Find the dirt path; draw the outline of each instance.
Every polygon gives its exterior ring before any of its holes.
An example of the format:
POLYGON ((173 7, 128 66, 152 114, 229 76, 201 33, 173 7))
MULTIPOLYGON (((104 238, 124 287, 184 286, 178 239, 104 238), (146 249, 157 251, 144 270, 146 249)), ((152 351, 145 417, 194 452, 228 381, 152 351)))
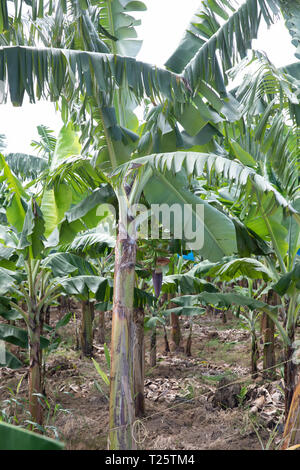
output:
MULTIPOLYGON (((164 345, 162 334, 158 336, 158 359, 156 368, 150 369, 148 365, 148 353, 146 352, 146 375, 145 380, 146 414, 145 418, 136 422, 134 432, 140 449, 161 449, 184 450, 202 449, 235 450, 260 449, 266 445, 274 427, 282 415, 283 403, 280 382, 266 383, 260 379, 253 383, 249 374, 250 344, 248 333, 240 329, 233 318, 225 325, 213 318, 202 318, 194 325, 192 357, 187 357, 182 353, 163 354, 164 345), (225 376, 241 385, 241 394, 239 406, 225 409, 213 405, 213 399, 219 380, 225 376), (256 413, 250 412, 257 401, 260 403, 256 413)), ((57 433, 68 449, 107 449, 108 415, 108 388, 101 380, 91 360, 81 358, 73 343, 75 325, 69 324, 62 332, 63 341, 60 346, 48 359, 46 373, 46 389, 49 406, 47 410, 45 426, 48 434, 52 437, 57 433), (95 387, 95 380, 101 386, 102 393, 95 387)), ((1 383, 0 393, 1 409, 21 420, 24 419, 25 406, 21 403, 26 396, 26 369, 16 372, 0 369, 1 383), (14 403, 4 403, 8 399, 12 400, 12 394, 8 389, 14 390, 23 375, 23 380, 18 395, 21 406, 16 407, 14 403)), ((103 370, 107 371, 103 347, 95 343, 95 358, 103 370)), ((271 447, 278 447, 282 434, 282 427, 279 426, 272 439, 271 447)), ((146 339, 146 351, 149 351, 149 338, 146 339)))

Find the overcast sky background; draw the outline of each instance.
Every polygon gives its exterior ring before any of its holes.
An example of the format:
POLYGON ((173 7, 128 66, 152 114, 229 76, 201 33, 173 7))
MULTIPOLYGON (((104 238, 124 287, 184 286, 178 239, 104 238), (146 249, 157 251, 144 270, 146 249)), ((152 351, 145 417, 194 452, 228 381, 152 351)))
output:
MULTIPOLYGON (((137 28, 139 38, 144 40, 138 59, 161 66, 165 63, 176 47, 199 4, 199 0, 159 0, 146 0, 148 11, 137 14, 142 20, 142 25, 137 28)), ((15 108, 9 103, 0 107, 0 134, 5 134, 7 138, 7 152, 15 152, 32 153, 33 149, 30 145, 31 140, 37 138, 36 125, 43 124, 53 129, 57 134, 62 124, 59 116, 55 111, 53 103, 42 101, 35 104, 29 104, 26 100, 21 108, 15 108)), ((279 21, 269 29, 263 24, 260 30, 258 39, 253 42, 253 48, 265 51, 272 62, 279 67, 296 61, 294 55, 295 49, 291 43, 289 34, 282 21, 279 21)))

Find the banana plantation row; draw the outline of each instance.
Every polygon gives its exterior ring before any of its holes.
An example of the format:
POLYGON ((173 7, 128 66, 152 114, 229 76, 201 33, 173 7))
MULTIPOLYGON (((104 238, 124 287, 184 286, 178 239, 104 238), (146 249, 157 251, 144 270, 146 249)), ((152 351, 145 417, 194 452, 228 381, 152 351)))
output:
MULTIPOLYGON (((179 338, 179 316, 187 316, 191 328, 186 353, 191 354, 192 316, 204 314, 205 308, 216 308, 223 312, 231 308, 241 317, 251 333, 252 346, 251 369, 254 378, 257 373, 257 351, 256 324, 259 316, 264 322, 264 367, 271 379, 275 365, 274 338, 278 333, 284 352, 285 412, 287 417, 298 378, 295 336, 299 314, 300 263, 299 130, 300 71, 298 61, 281 69, 276 68, 263 53, 251 48, 261 23, 270 26, 283 14, 299 61, 299 2, 284 0, 249 0, 237 5, 234 1, 202 0, 182 40, 163 68, 135 60, 142 43, 137 38, 138 12, 146 10, 144 2, 127 0, 59 0, 51 2, 32 0, 20 5, 14 0, 0 3, 0 79, 2 100, 10 99, 15 106, 21 106, 26 95, 33 104, 42 97, 54 101, 64 124, 56 140, 45 126, 39 126, 40 140, 34 144, 39 153, 32 155, 1 153, 0 158, 1 178, 0 275, 1 314, 0 339, 22 347, 29 346, 29 402, 33 423, 42 424, 43 418, 39 396, 44 392, 42 351, 49 351, 49 309, 62 295, 73 296, 82 302, 81 348, 84 355, 92 356, 94 310, 100 311, 103 325, 104 312, 112 309, 109 445, 111 449, 135 449, 131 426, 144 412, 144 326, 152 329, 151 350, 155 353, 155 328, 170 315, 174 342, 179 338), (164 203, 171 207, 175 204, 183 209, 182 219, 170 218, 167 228, 160 223, 160 239, 138 238, 139 223, 148 223, 152 205, 164 203), (203 233, 204 242, 202 248, 191 253, 187 239, 173 238, 178 225, 193 227, 193 233, 203 233), (149 209, 139 220, 132 211, 138 203, 149 209), (144 118, 140 123, 134 111, 139 106, 144 106, 144 118), (235 77, 240 77, 241 85, 233 89, 229 86, 235 77)), ((21 365, 8 348, 1 366, 15 369, 21 365)), ((69 320, 68 314, 56 327, 60 327, 69 320)))

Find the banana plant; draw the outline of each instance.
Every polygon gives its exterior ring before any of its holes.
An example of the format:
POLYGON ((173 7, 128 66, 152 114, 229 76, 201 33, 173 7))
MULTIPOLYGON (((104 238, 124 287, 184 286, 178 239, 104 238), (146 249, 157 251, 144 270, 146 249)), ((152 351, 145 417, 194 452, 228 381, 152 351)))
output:
MULTIPOLYGON (((135 131, 136 121, 132 115, 132 101, 139 102, 146 96, 155 104, 171 104, 174 121, 183 124, 185 134, 174 131, 178 144, 176 148, 197 150, 220 134, 221 124, 225 119, 235 121, 239 114, 237 102, 226 90, 226 71, 242 58, 256 35, 262 17, 269 26, 273 21, 273 17, 285 3, 273 0, 248 0, 236 10, 228 1, 225 6, 216 0, 205 3, 193 25, 202 34, 190 34, 184 39, 185 47, 174 55, 188 58, 176 72, 172 71, 173 66, 170 62, 167 69, 162 69, 137 61, 134 57, 139 46, 130 42, 133 31, 131 20, 126 13, 132 9, 145 9, 143 2, 107 1, 100 2, 97 10, 88 2, 58 2, 47 7, 47 16, 43 1, 31 5, 29 22, 35 26, 31 31, 30 42, 22 25, 22 7, 9 14, 5 3, 1 12, 2 44, 7 44, 0 51, 0 80, 5 84, 9 81, 9 93, 13 104, 21 105, 26 91, 31 101, 44 96, 57 100, 62 96, 60 107, 66 121, 70 114, 79 127, 94 135, 94 143, 100 145, 93 161, 109 172, 130 159, 136 148, 139 137, 135 131), (48 15, 55 17, 55 26, 52 30, 48 20, 48 35, 44 35, 48 15), (124 37, 130 47, 130 57, 124 56, 124 37), (40 37, 44 39, 45 49, 38 48, 40 37), (132 26, 126 30, 120 27, 121 22, 128 24, 132 26), (218 53, 223 62, 220 68, 218 53), (81 50, 74 50, 78 43, 81 50), (14 44, 17 36, 19 45, 14 44), (86 110, 91 118, 86 118, 86 110), (97 132, 92 132, 96 124, 97 132)), ((188 190, 188 180, 196 165, 198 177, 214 163, 229 177, 236 179, 240 169, 252 189, 251 171, 217 154, 209 155, 191 154, 186 174, 177 175, 184 165, 185 151, 176 161, 176 171, 168 166, 173 157, 158 155, 158 160, 164 161, 164 165, 153 165, 135 175, 129 166, 120 178, 112 177, 109 182, 117 197, 119 230, 116 244, 110 404, 110 448, 115 449, 134 448, 131 430, 134 418, 133 407, 133 376, 130 345, 130 331, 132 323, 136 250, 136 226, 128 232, 127 227, 132 221, 132 205, 139 202, 143 191, 150 205, 159 202, 190 204, 202 204, 205 208, 205 243, 201 253, 206 258, 216 260, 237 251, 237 228, 224 211, 220 211, 188 190)), ((253 185, 271 191, 277 203, 285 204, 264 181, 256 178, 253 185)), ((202 228, 203 224, 193 209, 190 217, 194 216, 202 228)), ((73 157, 73 180, 77 162, 73 157)), ((217 152, 221 148, 217 141, 213 145, 217 152)), ((157 146, 151 145, 151 152, 157 152, 157 146)), ((100 183, 108 182, 101 174, 100 183)), ((168 135, 166 123, 163 135, 168 135)))
POLYGON ((44 235, 44 222, 41 210, 34 198, 31 198, 28 204, 23 221, 23 226, 20 234, 14 229, 2 231, 6 236, 1 235, 1 240, 5 247, 7 243, 11 246, 14 246, 15 253, 17 257, 17 265, 22 266, 24 270, 24 274, 10 286, 6 293, 10 293, 15 298, 22 301, 21 306, 17 301, 10 299, 10 306, 19 313, 25 322, 28 334, 29 352, 29 399, 30 411, 33 419, 37 424, 42 424, 42 407, 37 396, 42 393, 42 362, 41 335, 43 327, 44 315, 47 306, 51 304, 58 295, 59 284, 53 279, 51 279, 51 271, 42 268, 41 259, 44 253, 44 247, 43 243, 44 235))
POLYGON ((150 367, 155 367, 157 363, 157 326, 159 325, 163 326, 164 330, 165 344, 167 349, 168 342, 167 337, 166 327, 165 329, 166 323, 163 313, 166 307, 167 302, 161 302, 160 304, 158 301, 156 307, 149 307, 149 313, 145 317, 145 322, 144 326, 146 331, 151 331, 150 342, 150 354, 149 361, 150 367))
POLYGON ((51 270, 54 276, 60 279, 60 283, 61 287, 65 293, 80 300, 81 304, 81 313, 82 315, 81 322, 80 343, 81 351, 84 356, 91 357, 93 353, 93 331, 94 307, 96 302, 108 302, 111 300, 113 283, 112 278, 107 276, 105 277, 99 271, 99 267, 89 259, 89 261, 78 255, 67 252, 66 253, 58 252, 49 255, 44 261, 44 266, 51 270))
MULTIPOLYGON (((253 57, 253 63, 257 65, 255 73, 246 76, 242 86, 236 90, 236 97, 243 103, 247 102, 243 124, 240 128, 239 137, 236 133, 235 142, 228 142, 230 150, 239 161, 247 161, 247 165, 268 180, 285 199, 292 209, 299 211, 299 176, 298 155, 299 151, 297 142, 299 131, 299 121, 298 117, 299 103, 299 83, 297 79, 297 74, 289 73, 288 68, 277 70, 264 55, 255 53, 253 57), (286 115, 293 125, 288 125, 282 115, 286 115), (257 113, 259 107, 263 110, 257 113)), ((258 204, 254 208, 252 196, 246 200, 235 196, 231 193, 232 200, 236 207, 243 201, 243 208, 239 216, 245 224, 269 243, 273 251, 273 255, 266 257, 268 267, 273 273, 273 282, 278 281, 280 277, 292 272, 298 257, 297 253, 300 246, 299 225, 290 211, 283 210, 271 204, 270 195, 266 195, 257 199, 258 204)), ((286 418, 296 384, 297 368, 291 363, 292 351, 291 347, 295 338, 295 330, 297 322, 297 307, 295 312, 295 307, 298 303, 298 294, 295 290, 281 296, 286 310, 284 322, 285 330, 289 341, 285 345, 285 412, 286 418)), ((285 14, 289 15, 289 26, 293 20, 297 8, 293 9, 292 5, 285 4, 285 14)), ((237 129, 228 131, 234 133, 237 129)), ((291 71, 296 69, 291 66, 291 71)))
MULTIPOLYGON (((67 252, 77 254, 81 256, 86 256, 95 265, 97 273, 101 276, 111 278, 113 274, 113 249, 115 245, 115 239, 113 227, 103 222, 101 225, 94 229, 87 230, 78 234, 71 243, 60 247, 61 250, 67 252)), ((105 344, 105 311, 111 310, 111 302, 106 301, 104 302, 97 302, 95 305, 95 310, 99 312, 98 333, 98 340, 100 344, 105 344)))
POLYGON ((176 305, 178 305, 178 307, 166 309, 164 313, 166 315, 175 315, 179 316, 180 315, 187 316, 189 323, 189 335, 186 343, 185 352, 187 356, 191 356, 192 336, 193 316, 198 315, 203 315, 206 311, 204 308, 196 306, 197 299, 193 298, 193 296, 187 295, 183 295, 179 297, 175 297, 172 301, 176 305))
MULTIPOLYGON (((257 322, 261 312, 259 312, 252 310, 247 311, 247 310, 241 308, 237 310, 237 315, 241 323, 244 327, 246 329, 250 332, 251 338, 251 374, 253 379, 257 378, 258 374, 258 369, 257 364, 259 357, 259 351, 257 333, 257 322)), ((271 370, 273 377, 275 371, 271 370)))
MULTIPOLYGON (((246 280, 246 287, 240 286, 238 282, 234 285, 233 290, 238 293, 247 295, 256 299, 263 299, 267 304, 272 305, 271 300, 272 295, 271 282, 275 280, 273 273, 263 262, 253 258, 237 258, 217 263, 206 272, 207 277, 214 277, 218 280, 230 282, 237 280, 246 280), (259 285, 254 288, 254 283, 263 282, 259 285)), ((250 331, 251 337, 251 372, 254 379, 257 375, 257 363, 259 352, 257 341, 256 325, 259 316, 262 316, 262 324, 265 323, 263 331, 264 337, 263 368, 265 371, 263 375, 273 379, 275 375, 274 330, 274 324, 271 318, 265 312, 261 313, 250 309, 246 309, 239 307, 235 313, 241 321, 244 326, 250 331)), ((276 301, 273 305, 277 305, 276 301)), ((281 300, 278 300, 279 305, 281 300)))
POLYGON ((290 272, 283 274, 276 284, 273 287, 276 292, 281 296, 286 296, 288 300, 288 309, 285 321, 285 329, 289 340, 285 344, 285 362, 284 375, 286 387, 285 394, 286 399, 285 402, 285 414, 287 418, 295 387, 297 386, 296 379, 297 381, 298 364, 296 360, 294 360, 295 348, 297 348, 295 341, 295 331, 299 315, 299 261, 295 263, 294 267, 290 272))

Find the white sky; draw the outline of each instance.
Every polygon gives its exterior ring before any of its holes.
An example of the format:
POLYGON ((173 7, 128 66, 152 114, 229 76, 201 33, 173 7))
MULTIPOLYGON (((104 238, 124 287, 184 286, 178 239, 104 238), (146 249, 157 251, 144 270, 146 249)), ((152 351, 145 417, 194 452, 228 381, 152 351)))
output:
MULTIPOLYGON (((137 59, 162 66, 177 46, 191 18, 199 5, 199 0, 159 0, 146 0, 148 11, 135 15, 142 19, 142 26, 137 28, 139 38, 145 40, 137 59)), ((58 132, 61 126, 60 116, 55 112, 53 103, 43 101, 36 104, 25 103, 21 108, 15 108, 10 104, 0 106, 0 133, 7 135, 7 152, 18 152, 29 153, 33 150, 30 146, 31 139, 37 139, 36 125, 43 124, 58 132)), ((263 50, 267 53, 270 60, 277 66, 282 66, 295 61, 294 53, 296 49, 291 45, 289 33, 281 20, 268 30, 264 25, 261 29, 258 40, 254 41, 253 48, 263 50)))

